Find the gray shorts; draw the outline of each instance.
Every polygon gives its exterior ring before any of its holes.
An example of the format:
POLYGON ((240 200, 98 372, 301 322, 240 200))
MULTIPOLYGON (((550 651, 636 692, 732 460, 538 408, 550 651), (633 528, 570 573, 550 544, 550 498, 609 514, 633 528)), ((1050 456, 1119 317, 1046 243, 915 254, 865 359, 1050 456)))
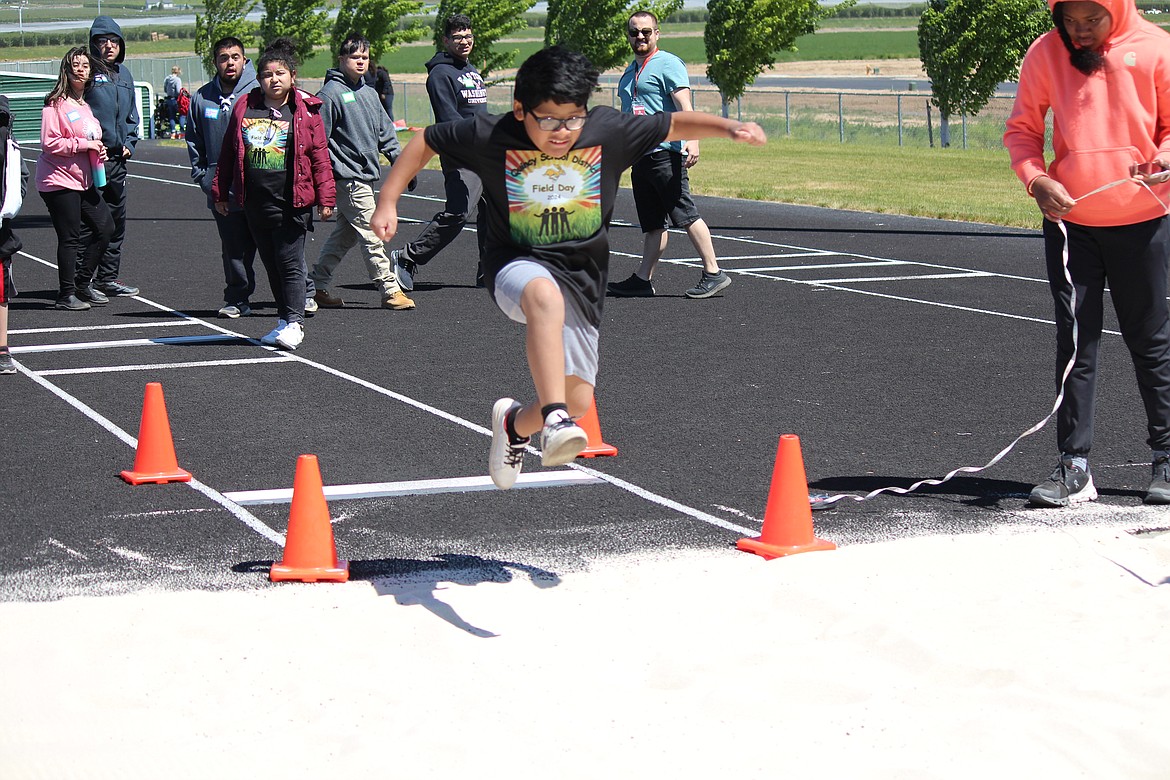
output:
MULTIPOLYGON (((578 377, 592 386, 596 386, 596 378, 598 367, 598 354, 599 332, 579 309, 574 295, 564 295, 565 307, 565 323, 563 331, 563 339, 565 355, 565 375, 578 377)), ((539 278, 545 278, 557 283, 549 270, 535 261, 520 258, 505 265, 495 276, 495 300, 499 308, 513 321, 526 325, 526 318, 520 306, 521 295, 528 283, 539 278)))

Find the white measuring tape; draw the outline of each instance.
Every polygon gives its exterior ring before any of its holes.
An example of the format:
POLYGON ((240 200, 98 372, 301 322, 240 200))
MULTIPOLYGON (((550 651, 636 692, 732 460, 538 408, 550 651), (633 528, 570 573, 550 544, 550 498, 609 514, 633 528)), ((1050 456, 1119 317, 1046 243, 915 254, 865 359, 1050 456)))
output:
MULTIPOLYGON (((978 473, 995 465, 1016 447, 1020 441, 1044 428, 1063 403, 1065 392, 1064 385, 1077 359, 1079 330, 1076 314, 1076 292, 1068 266, 1068 235, 1066 225, 1062 221, 1057 223, 1064 238, 1062 253, 1062 267, 1065 279, 1070 289, 1070 309, 1072 316, 1072 335, 1073 349, 1069 360, 1062 373, 1059 391, 1051 410, 1044 418, 1021 434, 983 466, 963 466, 953 470, 940 479, 923 479, 906 488, 894 486, 879 488, 863 495, 849 493, 839 494, 812 494, 809 498, 812 509, 826 509, 839 500, 867 501, 885 492, 908 494, 925 485, 937 486, 946 483, 960 473, 978 473)), ((1078 198, 1073 202, 1079 202, 1089 197, 1117 186, 1135 181, 1131 176, 1106 184, 1078 198)), ((1163 202, 1144 181, 1139 181, 1140 186, 1146 189, 1163 207, 1165 211, 1170 212, 1170 206, 1163 202)))

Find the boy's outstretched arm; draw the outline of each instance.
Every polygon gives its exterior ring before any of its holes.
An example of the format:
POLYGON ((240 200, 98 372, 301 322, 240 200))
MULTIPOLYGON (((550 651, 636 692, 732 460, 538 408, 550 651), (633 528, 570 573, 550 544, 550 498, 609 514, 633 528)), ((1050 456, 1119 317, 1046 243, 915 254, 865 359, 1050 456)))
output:
POLYGON ((397 230, 397 202, 402 193, 407 190, 409 183, 437 153, 426 144, 423 132, 417 132, 395 161, 380 190, 377 206, 370 223, 372 231, 384 242, 393 237, 397 230))
POLYGON ((753 122, 740 122, 701 112, 691 111, 679 111, 671 114, 671 123, 670 130, 665 140, 669 141, 697 139, 715 137, 728 137, 735 141, 758 145, 765 145, 766 135, 760 126, 753 122))

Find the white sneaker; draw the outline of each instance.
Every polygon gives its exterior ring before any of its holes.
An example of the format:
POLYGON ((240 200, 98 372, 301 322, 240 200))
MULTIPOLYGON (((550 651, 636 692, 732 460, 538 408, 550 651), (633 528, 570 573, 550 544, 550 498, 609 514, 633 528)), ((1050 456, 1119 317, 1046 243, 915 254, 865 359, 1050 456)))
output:
POLYGON ((317 312, 319 307, 317 302, 314 297, 307 297, 305 300, 305 310, 306 314, 311 314, 317 312))
POLYGON ((280 330, 275 339, 277 345, 289 351, 294 351, 304 341, 304 332, 303 325, 299 322, 287 323, 284 328, 280 330))
POLYGON ((559 466, 572 462, 588 444, 588 437, 585 431, 577 425, 565 411, 558 410, 551 413, 546 417, 541 439, 542 465, 546 467, 559 466))
POLYGON ((260 339, 262 344, 270 346, 277 346, 277 338, 282 330, 289 324, 283 319, 278 319, 277 326, 271 331, 260 339))
POLYGON ((510 413, 521 408, 521 404, 510 398, 501 398, 494 405, 492 415, 492 427, 493 435, 489 458, 489 473, 494 484, 500 489, 509 489, 514 485, 522 469, 525 450, 530 439, 525 438, 521 443, 512 444, 506 429, 505 420, 510 413))
POLYGON ((251 315, 251 307, 246 303, 239 303, 237 304, 227 304, 218 310, 217 314, 221 318, 226 318, 235 319, 251 315))

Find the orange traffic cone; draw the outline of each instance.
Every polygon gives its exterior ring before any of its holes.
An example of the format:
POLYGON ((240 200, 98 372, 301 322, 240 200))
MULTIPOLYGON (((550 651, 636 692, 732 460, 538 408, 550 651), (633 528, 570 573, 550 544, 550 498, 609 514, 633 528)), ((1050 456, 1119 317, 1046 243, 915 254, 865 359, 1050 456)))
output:
POLYGON ((348 562, 338 561, 328 508, 325 498, 317 457, 313 455, 301 455, 297 461, 292 501, 283 559, 280 563, 274 563, 270 570, 270 580, 274 582, 292 580, 307 582, 328 581, 345 582, 349 579, 348 562))
POLYGON ((586 448, 579 453, 578 457, 591 458, 601 456, 615 456, 619 453, 616 447, 604 442, 601 434, 595 400, 593 400, 589 410, 579 421, 580 427, 584 429, 588 436, 588 442, 586 448))
POLYGON ((182 482, 191 481, 192 475, 178 466, 161 384, 154 381, 146 385, 134 466, 133 470, 121 471, 121 477, 131 484, 182 482))
POLYGON ((802 552, 835 549, 836 544, 815 537, 806 479, 798 435, 784 434, 780 438, 761 536, 756 538, 743 538, 737 541, 737 548, 769 559, 802 552))

